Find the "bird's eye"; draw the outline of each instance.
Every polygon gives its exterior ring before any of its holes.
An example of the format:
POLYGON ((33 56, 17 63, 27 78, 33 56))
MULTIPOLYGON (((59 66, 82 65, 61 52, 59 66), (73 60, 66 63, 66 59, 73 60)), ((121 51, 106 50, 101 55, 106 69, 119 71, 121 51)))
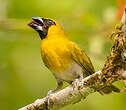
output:
POLYGON ((50 20, 49 23, 52 24, 53 24, 53 21, 50 20))
POLYGON ((46 19, 44 20, 45 24, 46 24, 50 26, 51 25, 56 25, 55 22, 49 19, 46 19))

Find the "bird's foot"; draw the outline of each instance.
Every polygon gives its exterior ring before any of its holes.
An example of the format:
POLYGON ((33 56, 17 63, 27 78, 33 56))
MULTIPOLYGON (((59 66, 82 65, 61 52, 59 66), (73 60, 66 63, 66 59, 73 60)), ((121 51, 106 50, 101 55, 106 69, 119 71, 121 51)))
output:
POLYGON ((78 89, 80 89, 83 85, 82 79, 74 79, 76 80, 72 82, 73 90, 78 89))
POLYGON ((77 88, 79 81, 79 79, 75 79, 72 83, 73 90, 77 88))
POLYGON ((54 90, 50 90, 47 94, 46 99, 47 105, 50 105, 50 101, 49 100, 51 96, 54 92, 54 90))
POLYGON ((54 90, 50 90, 49 92, 48 90, 47 96, 48 96, 54 93, 54 90))
MULTIPOLYGON (((73 91, 79 91, 82 96, 83 96, 81 93, 81 89, 83 86, 82 78, 78 78, 80 79, 74 79, 76 80, 72 82, 73 91)), ((73 103, 71 104, 73 104, 77 103, 81 101, 81 99, 78 100, 73 103)), ((85 99, 85 97, 82 98, 85 99)))

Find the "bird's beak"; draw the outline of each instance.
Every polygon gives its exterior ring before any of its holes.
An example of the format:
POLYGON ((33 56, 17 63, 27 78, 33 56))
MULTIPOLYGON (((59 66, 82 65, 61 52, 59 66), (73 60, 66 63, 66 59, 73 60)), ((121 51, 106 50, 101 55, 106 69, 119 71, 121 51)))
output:
POLYGON ((32 23, 31 21, 28 25, 37 31, 43 31, 43 27, 42 29, 43 23, 43 19, 39 17, 32 17, 32 23))

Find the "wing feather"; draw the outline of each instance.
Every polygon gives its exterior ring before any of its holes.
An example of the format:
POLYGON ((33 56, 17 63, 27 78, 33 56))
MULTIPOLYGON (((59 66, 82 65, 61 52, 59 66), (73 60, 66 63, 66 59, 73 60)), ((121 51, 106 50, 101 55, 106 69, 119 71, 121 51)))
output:
POLYGON ((71 54, 70 52, 71 56, 71 58, 83 68, 83 73, 87 75, 90 75, 94 73, 95 71, 90 59, 86 54, 84 51, 85 50, 83 50, 76 45, 75 43, 71 42, 70 47, 71 51, 70 49, 71 54))

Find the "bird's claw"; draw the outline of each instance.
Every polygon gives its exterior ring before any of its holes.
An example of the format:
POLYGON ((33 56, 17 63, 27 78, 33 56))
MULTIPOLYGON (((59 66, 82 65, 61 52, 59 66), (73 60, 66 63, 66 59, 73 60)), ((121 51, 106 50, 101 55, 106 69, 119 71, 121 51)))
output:
POLYGON ((49 92, 48 90, 47 96, 51 95, 52 94, 54 90, 50 90, 49 92))
POLYGON ((51 96, 52 93, 53 95, 53 90, 51 90, 47 93, 46 100, 46 101, 49 106, 50 102, 49 99, 51 96))
POLYGON ((76 80, 72 82, 73 90, 78 89, 82 86, 83 86, 82 79, 76 79, 76 80))

